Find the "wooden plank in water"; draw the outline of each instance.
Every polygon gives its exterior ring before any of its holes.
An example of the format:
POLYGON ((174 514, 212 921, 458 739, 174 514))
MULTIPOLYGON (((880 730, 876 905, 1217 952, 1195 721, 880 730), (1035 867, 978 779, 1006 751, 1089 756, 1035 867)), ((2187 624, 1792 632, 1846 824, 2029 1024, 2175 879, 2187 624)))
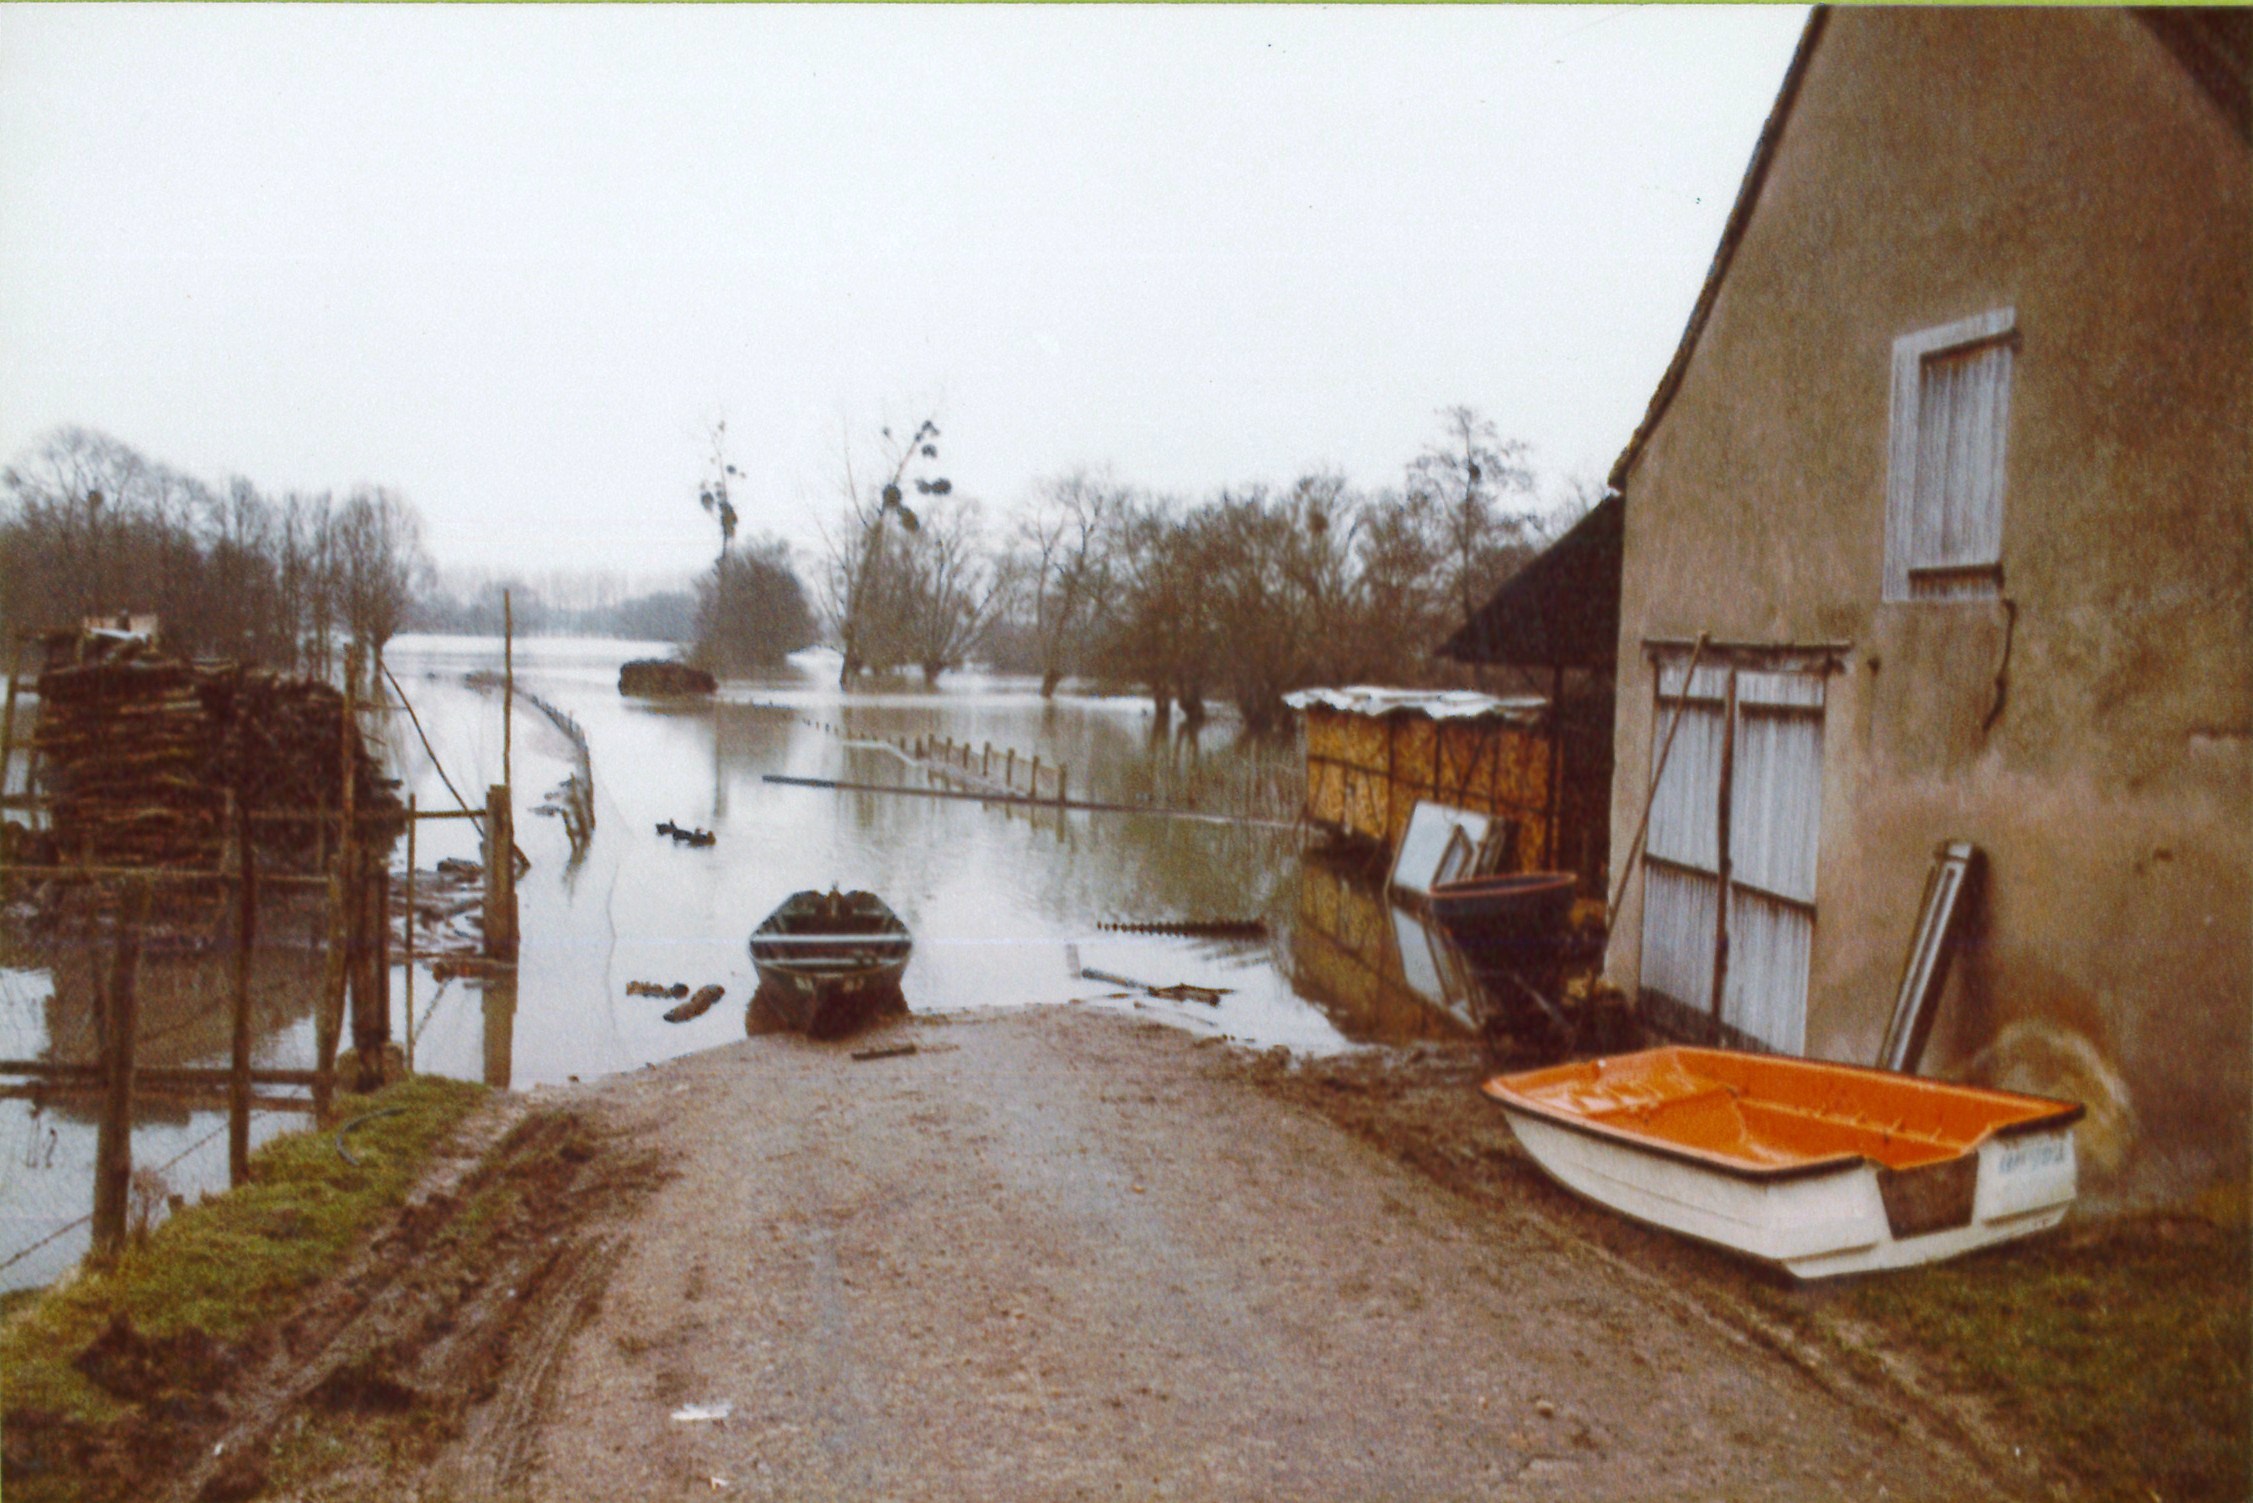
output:
POLYGON ((1189 820, 1226 825, 1297 830, 1302 822, 1125 803, 1000 795, 990 793, 766 774, 762 781, 787 786, 953 800, 1089 812, 1120 813, 1189 820))

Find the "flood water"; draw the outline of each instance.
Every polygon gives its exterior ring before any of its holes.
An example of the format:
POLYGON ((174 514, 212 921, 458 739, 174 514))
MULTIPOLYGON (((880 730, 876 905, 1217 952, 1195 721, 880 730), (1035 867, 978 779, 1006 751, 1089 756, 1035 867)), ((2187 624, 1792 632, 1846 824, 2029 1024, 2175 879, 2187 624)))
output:
MULTIPOLYGON (((1032 681, 950 674, 935 691, 910 681, 839 691, 833 654, 809 651, 772 678, 728 683, 714 699, 630 700, 616 690, 623 660, 670 655, 665 644, 534 638, 515 644, 517 699, 511 746, 518 844, 532 864, 520 881, 522 951, 514 985, 435 979, 429 961, 393 968, 393 1032, 417 1069, 520 1089, 625 1071, 742 1037, 754 979, 745 946, 751 927, 794 890, 836 886, 881 894, 916 936, 904 992, 919 1013, 1071 1002, 1130 1011, 1190 1030, 1309 1053, 1469 1031, 1473 1007, 1450 953, 1373 887, 1308 857, 1303 830, 794 787, 763 782, 767 774, 921 787, 933 781, 887 743, 943 737, 1019 761, 1067 766, 1073 798, 1288 812, 1299 781, 1296 746, 1239 743, 1230 724, 1154 733, 1148 701, 1068 696, 1044 703, 1032 681), (533 698, 574 719, 587 737, 594 789, 595 834, 575 858, 561 820, 537 815, 543 796, 578 765, 573 743, 533 698), (1266 939, 1226 942, 1110 932, 1102 924, 1250 920, 1266 922, 1266 939), (690 1023, 665 1023, 666 1000, 627 995, 628 981, 725 986, 722 1004, 690 1023), (1218 1006, 1134 996, 1077 974, 1084 967, 1150 984, 1223 988, 1218 1006), (663 820, 714 832, 714 845, 691 849, 655 832, 663 820)), ((404 637, 387 654, 430 745, 397 708, 367 719, 422 810, 456 807, 447 779, 474 805, 504 773, 497 639, 404 637)), ((93 1154, 92 1105, 0 1100, 0 1260, 0 1288, 46 1282, 84 1253, 93 1154)), ((0 969, 0 1046, 9 1057, 84 1058, 63 1036, 85 1027, 66 967, 0 969)), ((223 1114, 156 1107, 135 1131, 135 1163, 162 1167, 166 1189, 189 1194, 225 1185, 223 1114)), ((258 1064, 310 1066, 318 954, 261 957, 258 1064)), ((225 1029, 213 1009, 181 1006, 171 1048, 143 1049, 142 1063, 225 1063, 225 1029)), ((414 865, 479 856, 474 826, 464 820, 419 824, 414 865)), ((144 996, 174 980, 189 992, 224 960, 144 961, 144 996)), ((302 1114, 260 1112, 257 1137, 303 1122, 302 1114)))

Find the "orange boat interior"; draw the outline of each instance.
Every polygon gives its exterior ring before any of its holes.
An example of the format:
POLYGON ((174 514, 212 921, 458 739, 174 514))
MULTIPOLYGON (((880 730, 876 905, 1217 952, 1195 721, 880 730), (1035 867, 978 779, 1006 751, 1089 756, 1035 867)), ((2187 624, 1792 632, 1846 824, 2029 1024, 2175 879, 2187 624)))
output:
POLYGON ((1866 1159, 1897 1170, 1959 1157, 1998 1131, 2069 1122, 2081 1115, 2078 1105, 1796 1058, 1677 1046, 1495 1078, 1483 1088, 1494 1099, 1551 1120, 1640 1141, 1742 1172, 1788 1172, 1866 1159))

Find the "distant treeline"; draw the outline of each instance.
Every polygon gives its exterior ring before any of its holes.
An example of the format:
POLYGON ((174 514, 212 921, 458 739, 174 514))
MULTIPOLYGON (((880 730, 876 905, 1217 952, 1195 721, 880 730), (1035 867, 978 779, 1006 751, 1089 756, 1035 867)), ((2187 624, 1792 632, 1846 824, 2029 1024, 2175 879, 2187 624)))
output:
POLYGON ((1279 722, 1284 693, 1314 684, 1463 682, 1465 671, 1433 656, 1433 649, 1545 543, 1597 499, 1594 486, 1574 486, 1539 513, 1524 444, 1504 440, 1472 410, 1446 410, 1444 436, 1405 466, 1402 484, 1362 489, 1331 473, 1310 473, 1285 486, 1257 484, 1220 489, 1197 501, 1157 495, 1103 473, 1078 471, 1040 483, 1029 509, 995 535, 977 504, 921 479, 911 508, 900 489, 919 456, 931 456, 920 433, 890 466, 882 490, 848 488, 847 510, 831 537, 822 578, 831 638, 845 653, 845 676, 915 666, 929 680, 975 656, 1000 669, 1039 674, 1046 695, 1070 675, 1149 694, 1163 720, 1177 707, 1195 721, 1214 703, 1231 703, 1254 730, 1279 722))
POLYGON ((214 484, 152 459, 109 435, 75 426, 58 429, 0 472, 0 617, 8 632, 75 627, 90 618, 155 612, 164 649, 181 655, 225 657, 323 677, 335 676, 347 641, 366 648, 371 666, 399 629, 429 569, 415 509, 389 488, 362 485, 346 491, 268 493, 239 475, 214 484))
POLYGON ((683 643, 693 638, 698 597, 688 587, 636 591, 621 574, 606 572, 555 571, 533 576, 447 568, 416 600, 408 615, 408 630, 469 635, 500 635, 504 624, 504 592, 516 632, 528 635, 588 635, 683 643))

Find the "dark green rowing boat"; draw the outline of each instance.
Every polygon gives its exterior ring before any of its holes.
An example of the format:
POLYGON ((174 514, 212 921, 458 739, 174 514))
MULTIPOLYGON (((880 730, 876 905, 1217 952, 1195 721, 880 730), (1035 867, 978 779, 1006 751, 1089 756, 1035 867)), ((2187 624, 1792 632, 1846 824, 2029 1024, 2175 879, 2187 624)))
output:
POLYGON ((813 1038, 836 1038, 862 1026, 879 1013, 906 1010, 899 982, 912 952, 912 939, 904 923, 874 893, 800 891, 784 901, 750 935, 749 952, 760 981, 753 1008, 763 1007, 786 1025, 813 1038))

